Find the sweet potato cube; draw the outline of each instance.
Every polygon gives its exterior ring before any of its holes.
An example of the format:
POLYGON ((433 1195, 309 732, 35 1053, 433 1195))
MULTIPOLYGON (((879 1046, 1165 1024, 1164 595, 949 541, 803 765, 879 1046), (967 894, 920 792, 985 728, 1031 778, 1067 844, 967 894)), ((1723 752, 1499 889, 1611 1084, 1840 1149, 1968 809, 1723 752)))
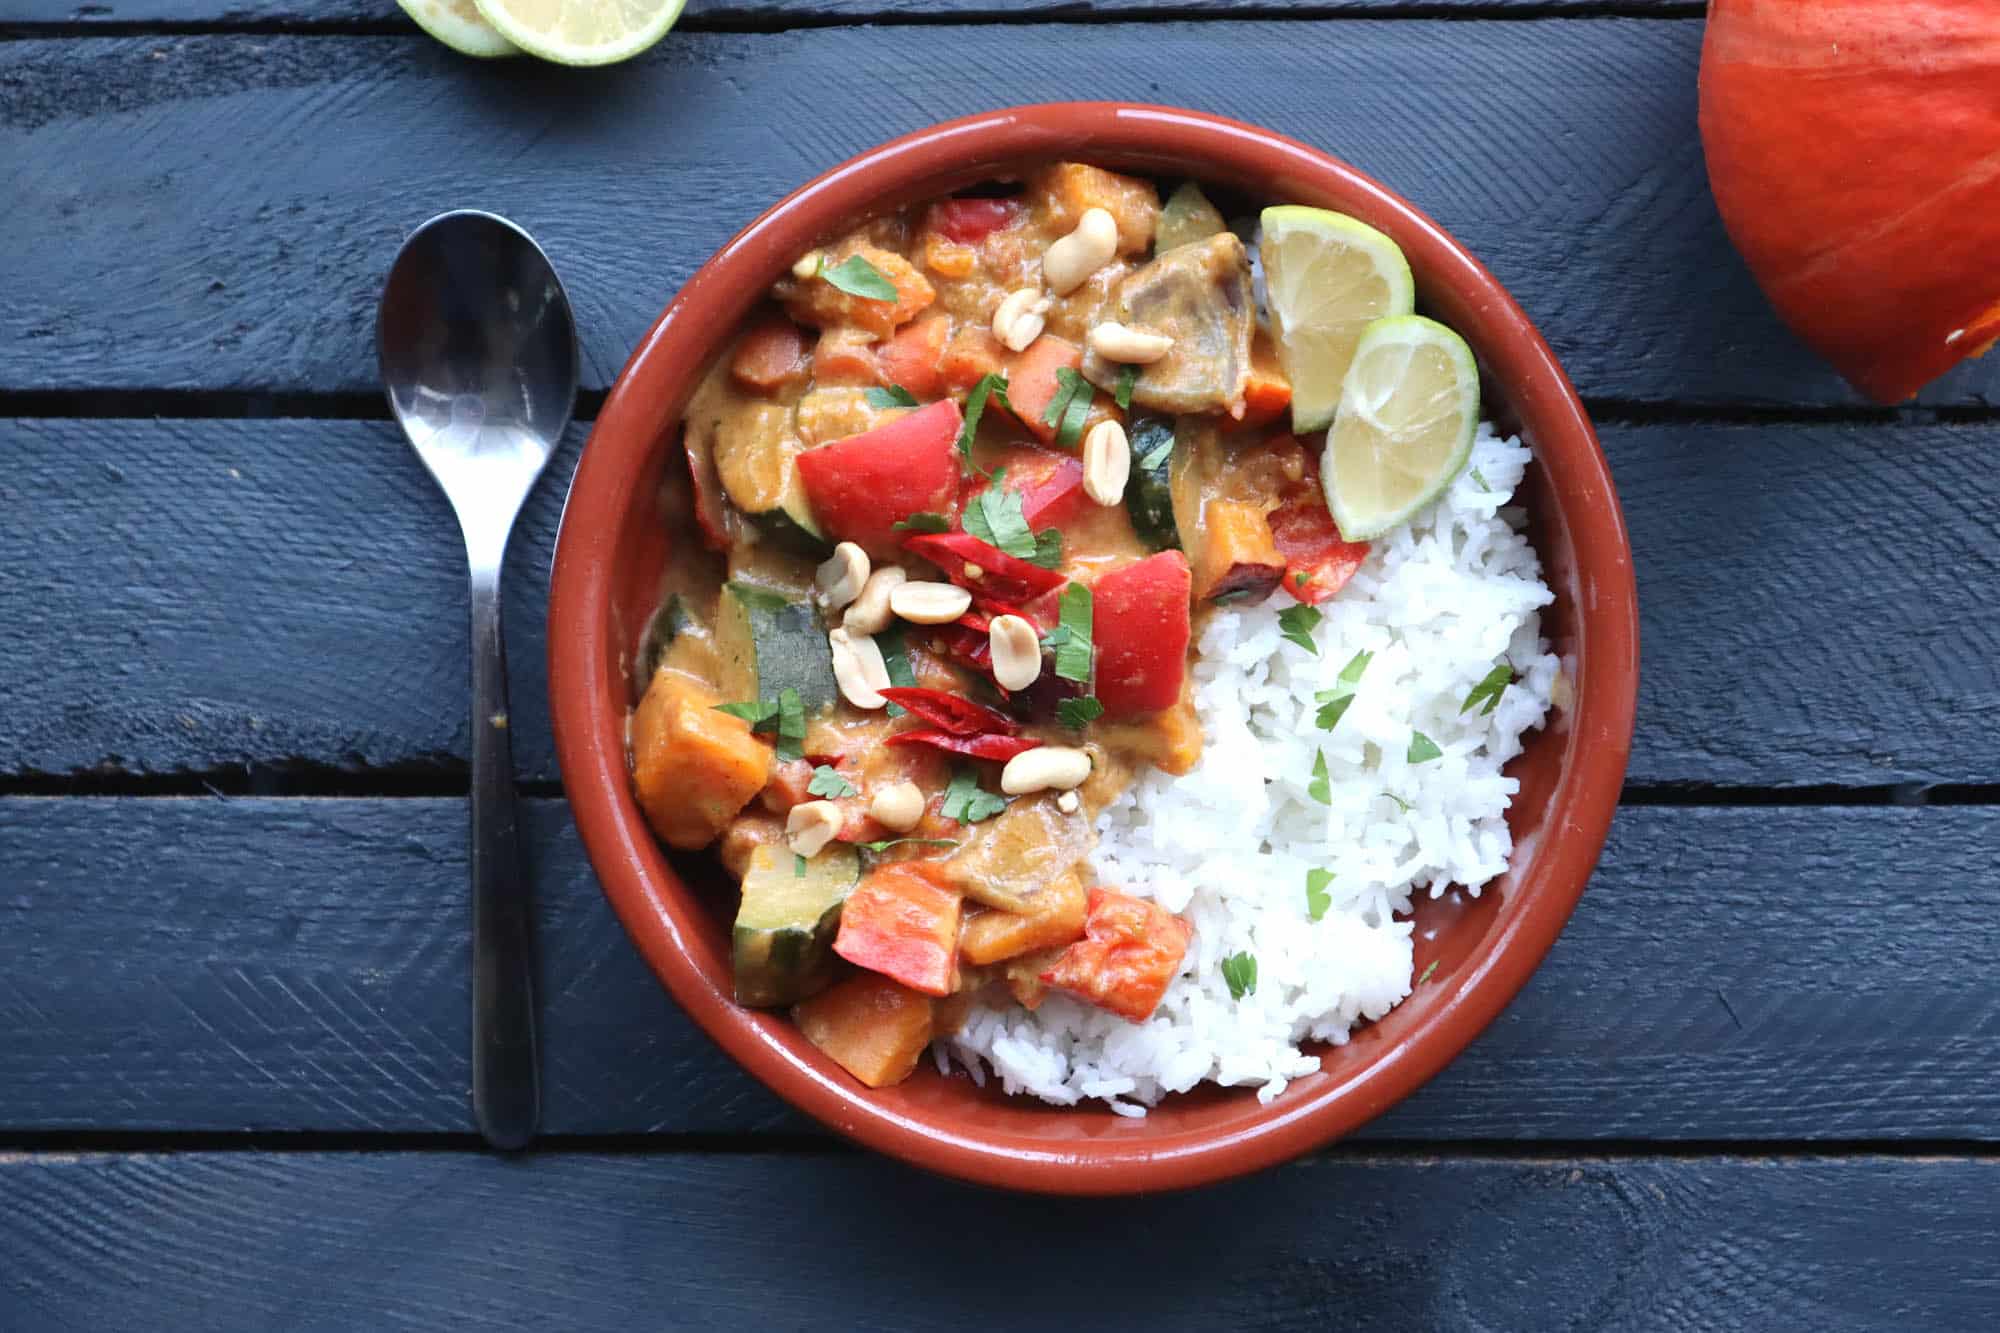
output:
POLYGON ((1201 529, 1195 541, 1189 542, 1193 577, 1192 591, 1195 600, 1220 600, 1256 603, 1265 600, 1277 588, 1287 563, 1278 549, 1261 506, 1217 498, 1204 505, 1201 529))
POLYGON ((842 290, 821 276, 801 281, 789 277, 776 285, 775 293, 794 320, 826 330, 845 326, 862 329, 880 340, 935 302, 935 291, 930 282, 903 255, 866 244, 828 251, 825 260, 827 268, 858 255, 892 284, 897 294, 893 301, 859 296, 842 290))
POLYGON ((1102 888, 1090 889, 1084 939, 1069 946, 1051 967, 1041 973, 1039 979, 1135 1023, 1150 1017, 1179 970, 1193 933, 1189 924, 1154 903, 1102 888))
POLYGON ((934 996, 949 995, 955 987, 956 948, 961 906, 960 894, 940 885, 934 862, 912 861, 880 865, 863 878, 846 899, 834 951, 856 965, 892 978, 915 990, 934 996))
POLYGON ((773 760, 770 746, 753 736, 746 721, 715 710, 720 698, 692 678, 670 671, 657 672, 631 720, 635 793, 653 831, 671 847, 696 850, 713 841, 764 786, 773 760))
POLYGON ((1150 182, 1082 163, 1064 162, 1041 169, 1029 182, 1028 197, 1054 228, 1067 231, 1092 207, 1101 207, 1111 214, 1118 227, 1118 254, 1139 255, 1151 248, 1161 211, 1157 190, 1150 182))
POLYGON ((881 975, 863 972, 795 1006, 792 1016, 807 1039, 866 1086, 877 1089, 899 1083, 910 1075, 933 1036, 934 1000, 881 975))
POLYGON ((959 945, 964 961, 976 965, 996 963, 1031 952, 1064 946, 1082 937, 1087 907, 1087 894, 1080 874, 1072 870, 1030 897, 1025 913, 989 909, 967 917, 960 928, 959 945))

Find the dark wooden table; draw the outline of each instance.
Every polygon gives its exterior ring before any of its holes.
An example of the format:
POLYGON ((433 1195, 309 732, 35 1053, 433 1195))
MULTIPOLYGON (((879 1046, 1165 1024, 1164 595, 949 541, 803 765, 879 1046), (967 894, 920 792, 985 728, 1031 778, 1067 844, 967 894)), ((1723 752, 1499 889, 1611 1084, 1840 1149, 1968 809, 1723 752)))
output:
POLYGON ((1869 409, 1777 326, 1723 235, 1705 187, 1693 107, 1701 6, 1673 0, 1108 0, 1095 6, 970 0, 694 0, 679 31, 634 65, 592 74, 462 60, 419 35, 382 0, 0 0, 0 1235, 0 1329, 166 1329, 1074 1326, 1479 1328, 1991 1328, 2000 1309, 2000 782, 2000 363, 1958 371, 1904 410, 1869 409), (1066 1204, 973 1191, 861 1153, 820 1132, 726 1062, 651 980, 602 902, 563 805, 543 705, 543 591, 564 485, 596 404, 638 334, 699 261, 780 193, 859 149, 942 118, 1014 102, 1092 96, 1176 102, 1272 125, 1347 158, 1409 195, 1487 261, 1545 329, 1598 419, 1634 533, 1646 673, 1626 801, 1592 891, 1527 992, 1443 1077, 1352 1141, 1262 1176, 1190 1195, 1066 1204), (509 587, 516 751, 546 964, 546 1140, 517 1161, 482 1153, 468 1115, 463 561, 448 510, 390 424, 375 381, 371 323, 380 277, 409 226, 454 204, 504 210, 543 240, 577 301, 589 390, 571 436, 516 532, 509 587))

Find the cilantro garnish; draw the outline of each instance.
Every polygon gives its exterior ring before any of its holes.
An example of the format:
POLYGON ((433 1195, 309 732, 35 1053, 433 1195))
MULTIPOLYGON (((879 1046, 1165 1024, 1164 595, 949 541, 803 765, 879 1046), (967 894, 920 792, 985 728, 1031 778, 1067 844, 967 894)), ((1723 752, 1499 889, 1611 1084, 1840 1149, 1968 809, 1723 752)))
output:
POLYGON ((1057 675, 1076 682, 1088 682, 1091 675, 1093 615, 1092 591, 1083 584, 1072 582, 1064 589, 1059 602, 1059 626, 1042 638, 1043 645, 1055 651, 1054 668, 1057 675))
POLYGON ((1007 398, 1007 379, 997 372, 989 372, 977 382, 967 396, 963 412, 963 425, 958 441, 958 449, 963 465, 971 471, 980 471, 972 461, 971 450, 983 412, 989 400, 995 397, 1002 407, 1012 410, 1007 398))
POLYGON ((1331 898, 1327 890, 1334 878, 1332 871, 1317 868, 1306 871, 1306 900, 1309 919, 1316 922, 1322 919, 1330 906, 1331 898))
POLYGON ((869 406, 880 409, 903 407, 915 407, 919 405, 918 401, 909 391, 898 385, 870 387, 863 396, 869 406))
POLYGON ((1103 705, 1094 697, 1086 696, 1061 700, 1057 706, 1057 718, 1067 727, 1079 730, 1103 714, 1103 705))
POLYGON ((1331 805, 1330 787, 1330 775, 1323 751, 1316 750, 1315 761, 1312 771, 1312 777, 1308 787, 1308 794, 1310 798, 1324 805, 1331 805))
POLYGON ((1316 655, 1319 649, 1309 635, 1323 619, 1322 613, 1312 606, 1296 605, 1279 612, 1279 622, 1282 637, 1316 655))
POLYGON ((943 515, 929 511, 918 511, 891 525, 893 530, 926 533, 944 533, 950 530, 949 520, 943 515))
POLYGON ((1127 364, 1120 368, 1114 399, 1120 411, 1128 411, 1130 407, 1134 388, 1140 373, 1140 367, 1135 364, 1127 364))
POLYGON ((857 789, 843 776, 830 766, 822 764, 815 767, 806 789, 810 795, 825 798, 836 798, 857 795, 857 789))
POLYGON ((822 263, 819 276, 841 291, 864 299, 880 301, 897 301, 898 293, 894 283, 862 255, 856 254, 830 267, 822 263))
POLYGON ((1351 704, 1363 674, 1372 659, 1372 652, 1360 651, 1341 669, 1335 687, 1315 692, 1315 701, 1320 705, 1315 722, 1321 729, 1332 730, 1338 723, 1351 704))
POLYGON ((1461 708, 1461 714, 1478 707, 1481 716, 1491 715, 1506 689, 1518 679, 1510 663, 1504 661, 1497 665, 1473 687, 1461 708))
POLYGON ((1245 995, 1254 994, 1257 987, 1257 961, 1250 953, 1240 952, 1222 960, 1221 971, 1233 1000, 1241 1000, 1245 995))
POLYGON ((1071 448, 1078 444, 1095 389, 1075 368, 1061 367, 1056 371, 1057 389, 1042 415, 1043 424, 1057 428, 1054 442, 1058 447, 1071 448))
POLYGON ((970 768, 961 768, 955 772, 944 794, 942 809, 943 816, 965 824, 974 824, 998 814, 1006 808, 1007 800, 980 787, 976 776, 970 768))
POLYGON ((1407 753, 1407 762, 1414 765, 1438 759, 1442 754, 1440 747, 1430 738, 1422 732, 1413 730, 1407 753))

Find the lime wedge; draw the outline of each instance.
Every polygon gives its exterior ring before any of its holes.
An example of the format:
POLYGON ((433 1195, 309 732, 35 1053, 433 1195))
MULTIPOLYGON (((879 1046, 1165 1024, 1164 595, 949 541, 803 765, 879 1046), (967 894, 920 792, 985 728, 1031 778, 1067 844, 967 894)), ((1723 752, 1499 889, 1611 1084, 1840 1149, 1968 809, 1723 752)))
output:
POLYGON ((600 65, 625 60, 648 49, 670 29, 681 12, 684 0, 476 0, 480 14, 509 41, 539 57, 567 65, 600 65))
POLYGON ((1466 465, 1479 419, 1478 371, 1470 348, 1454 331, 1432 320, 1411 315, 1374 320, 1362 333, 1346 375, 1322 462, 1324 492, 1340 531, 1350 541, 1370 540, 1393 528, 1438 496, 1466 465))
POLYGON ((500 35, 479 13, 473 0, 398 0, 403 10, 426 32, 450 48, 468 56, 487 58, 519 55, 520 49, 500 35))
POLYGON ((1281 362, 1292 386, 1291 414, 1296 433, 1322 429, 1333 419, 1343 380, 1364 327, 1379 317, 1411 314, 1414 308, 1414 283, 1406 260, 1392 239, 1352 217, 1331 211, 1301 206, 1275 206, 1262 211, 1260 249, 1268 303, 1281 362))

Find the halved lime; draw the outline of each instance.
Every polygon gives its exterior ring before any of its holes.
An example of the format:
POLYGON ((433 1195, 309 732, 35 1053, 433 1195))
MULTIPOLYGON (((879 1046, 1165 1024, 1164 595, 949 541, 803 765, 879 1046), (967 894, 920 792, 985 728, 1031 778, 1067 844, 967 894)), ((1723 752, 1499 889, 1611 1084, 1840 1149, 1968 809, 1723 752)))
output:
POLYGON ((430 35, 449 47, 465 55, 481 58, 491 58, 518 55, 521 49, 508 41, 480 15, 473 0, 397 0, 404 11, 430 35))
POLYGON ((1442 492, 1466 465, 1479 420, 1479 377, 1473 354, 1463 339, 1444 325, 1417 315, 1376 319, 1362 333, 1347 372, 1322 461, 1323 487, 1341 534, 1351 541, 1371 540, 1404 521, 1442 492))
POLYGON ((1287 205, 1263 210, 1260 253, 1279 357, 1292 386, 1291 414, 1296 433, 1323 429, 1333 418, 1345 375, 1363 329, 1375 318, 1410 314, 1414 308, 1414 285, 1409 265, 1397 245, 1385 234, 1351 217, 1324 209, 1287 205))
POLYGON ((627 59, 648 49, 670 29, 681 12, 685 0, 476 0, 480 14, 511 42, 544 59, 568 65, 603 65, 627 59))

